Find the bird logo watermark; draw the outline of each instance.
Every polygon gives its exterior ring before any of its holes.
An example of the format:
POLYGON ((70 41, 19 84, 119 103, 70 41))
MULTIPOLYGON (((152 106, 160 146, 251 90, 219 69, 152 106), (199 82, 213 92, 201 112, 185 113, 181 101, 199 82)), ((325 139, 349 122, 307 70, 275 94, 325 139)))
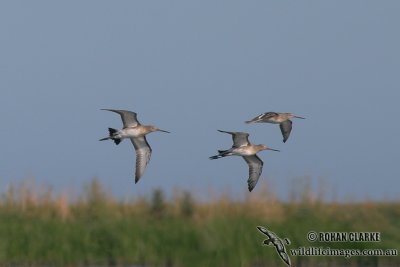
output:
POLYGON ((263 245, 274 246, 278 254, 283 261, 289 266, 291 266, 291 261, 288 255, 285 245, 290 245, 290 240, 287 238, 282 239, 278 237, 275 233, 262 226, 257 226, 257 228, 260 232, 268 237, 268 238, 263 241, 263 245))

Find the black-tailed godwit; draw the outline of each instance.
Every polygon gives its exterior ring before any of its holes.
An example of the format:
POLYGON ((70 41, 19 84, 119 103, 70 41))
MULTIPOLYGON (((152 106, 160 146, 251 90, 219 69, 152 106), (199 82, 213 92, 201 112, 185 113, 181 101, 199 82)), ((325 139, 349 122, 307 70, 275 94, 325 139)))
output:
POLYGON ((248 121, 245 122, 248 123, 268 123, 279 124, 282 133, 283 139, 284 144, 288 139, 292 129, 292 121, 289 119, 293 118, 306 119, 303 117, 297 116, 290 113, 265 112, 267 113, 265 113, 261 114, 254 118, 248 121))
POLYGON ((135 179, 135 183, 137 183, 143 174, 151 156, 152 150, 146 139, 146 135, 152 132, 159 131, 169 133, 168 131, 162 130, 154 126, 150 125, 141 125, 137 119, 137 114, 134 112, 123 110, 105 109, 101 109, 117 113, 120 115, 123 123, 123 128, 120 130, 109 128, 109 136, 99 140, 101 141, 110 139, 114 141, 117 146, 123 139, 129 138, 131 141, 136 151, 136 164, 135 179))
POLYGON ((232 156, 234 155, 238 156, 242 156, 247 163, 249 167, 248 190, 251 192, 255 187, 262 172, 263 162, 256 154, 260 151, 266 150, 280 151, 275 149, 270 148, 267 146, 262 144, 258 145, 254 145, 249 142, 248 138, 249 134, 242 132, 231 132, 219 130, 217 131, 221 132, 231 134, 233 139, 233 145, 231 149, 225 150, 218 150, 219 154, 214 156, 210 157, 210 159, 216 159, 228 156, 232 156))

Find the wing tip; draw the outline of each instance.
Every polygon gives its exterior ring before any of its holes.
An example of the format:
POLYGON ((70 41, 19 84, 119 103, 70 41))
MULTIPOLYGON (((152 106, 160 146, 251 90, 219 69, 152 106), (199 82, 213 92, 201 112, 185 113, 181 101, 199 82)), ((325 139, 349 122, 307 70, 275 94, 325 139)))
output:
POLYGON ((253 184, 252 186, 249 182, 248 187, 249 192, 253 192, 252 191, 255 187, 253 184))

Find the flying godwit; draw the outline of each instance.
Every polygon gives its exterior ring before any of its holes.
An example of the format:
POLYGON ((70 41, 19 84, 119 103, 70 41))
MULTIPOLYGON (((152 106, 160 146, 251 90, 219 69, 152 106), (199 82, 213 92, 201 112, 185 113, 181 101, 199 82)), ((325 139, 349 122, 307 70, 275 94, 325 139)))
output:
POLYGON ((123 110, 105 109, 101 109, 117 113, 120 115, 123 123, 123 128, 119 130, 111 128, 108 128, 109 132, 109 136, 101 139, 99 141, 109 140, 110 139, 114 141, 117 146, 123 139, 129 138, 131 141, 136 151, 136 164, 135 179, 135 183, 137 183, 143 174, 151 156, 152 150, 146 139, 146 135, 152 132, 159 131, 169 133, 168 131, 162 130, 154 126, 150 125, 141 125, 137 119, 137 114, 134 112, 123 110))
POLYGON ((245 122, 248 123, 268 123, 279 124, 282 134, 283 138, 283 142, 285 143, 289 137, 290 133, 292 129, 292 121, 289 119, 293 118, 306 119, 303 117, 297 116, 290 113, 265 112, 267 113, 265 113, 261 114, 254 118, 248 121, 245 122))
POLYGON ((214 156, 210 157, 210 159, 216 159, 228 156, 234 156, 232 155, 242 156, 249 166, 248 188, 250 192, 254 189, 262 172, 263 162, 256 154, 260 151, 267 150, 280 151, 275 149, 270 148, 262 144, 258 145, 254 145, 249 142, 248 138, 249 134, 242 132, 231 132, 219 130, 217 131, 221 132, 233 135, 232 136, 233 142, 232 148, 225 150, 218 150, 219 154, 214 156))

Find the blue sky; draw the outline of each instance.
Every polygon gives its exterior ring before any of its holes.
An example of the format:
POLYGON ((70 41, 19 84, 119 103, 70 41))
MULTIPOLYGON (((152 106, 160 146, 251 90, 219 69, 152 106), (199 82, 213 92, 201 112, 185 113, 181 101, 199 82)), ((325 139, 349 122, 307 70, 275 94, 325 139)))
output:
POLYGON ((216 161, 207 159, 219 149, 231 147, 231 138, 215 130, 248 131, 252 142, 266 144, 282 152, 261 152, 260 156, 265 162, 263 174, 256 188, 269 184, 280 198, 286 198, 295 177, 312 176, 315 187, 321 178, 339 198, 384 199, 398 197, 400 185, 398 164, 400 126, 396 121, 400 111, 398 103, 400 96, 400 36, 398 31, 400 3, 396 1, 122 1, 115 2, 105 1, 2 1, 0 5, 0 132, 0 187, 5 188, 11 183, 34 180, 36 184, 48 184, 61 191, 79 188, 96 176, 115 193, 122 196, 136 196, 160 187, 170 193, 176 187, 200 193, 210 191, 243 194, 247 187, 247 166, 241 158, 227 158, 216 161), (112 108, 136 111, 141 122, 169 130, 171 134, 153 133, 147 138, 153 149, 152 160, 139 184, 134 184, 134 151, 130 142, 125 141, 118 146, 97 140, 107 134, 107 127, 122 127, 119 117, 100 108, 112 108), (287 143, 283 145, 278 125, 245 125, 244 121, 266 111, 292 112, 308 119, 294 121, 292 135, 287 143))

